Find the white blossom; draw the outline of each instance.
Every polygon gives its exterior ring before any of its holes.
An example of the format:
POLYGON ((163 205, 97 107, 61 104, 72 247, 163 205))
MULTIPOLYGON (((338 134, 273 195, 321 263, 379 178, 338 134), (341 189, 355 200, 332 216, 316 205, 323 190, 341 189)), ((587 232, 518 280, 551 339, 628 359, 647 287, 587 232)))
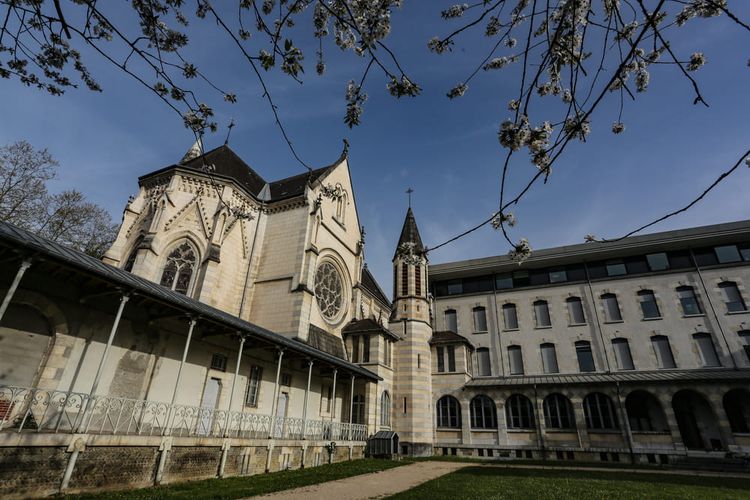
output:
POLYGON ((532 250, 530 245, 527 239, 523 238, 508 252, 508 257, 515 261, 520 265, 531 256, 532 250))
POLYGON ((463 96, 468 88, 468 85, 464 83, 460 83, 454 87, 446 94, 449 99, 452 99, 463 96))
POLYGON ((505 224, 511 227, 515 226, 516 222, 516 219, 513 213, 510 212, 506 213, 498 212, 492 217, 491 224, 494 229, 500 229, 503 224, 505 224))
POLYGON ((612 131, 614 134, 618 134, 622 133, 625 129, 625 127, 623 123, 618 121, 619 122, 614 122, 612 126, 612 131))
POLYGON ((642 92, 646 90, 648 86, 650 78, 649 72, 645 69, 640 69, 636 74, 635 80, 637 92, 642 92))
POLYGON ((449 19, 461 17, 464 13, 470 6, 467 4, 456 4, 446 9, 441 12, 441 16, 445 19, 449 19))
POLYGON ((687 71, 695 71, 702 67, 706 62, 706 58, 702 52, 696 52, 691 55, 690 60, 686 67, 687 71))
POLYGON ((483 68, 486 71, 494 69, 499 69, 504 67, 510 62, 509 58, 505 57, 501 57, 499 58, 494 58, 484 65, 483 68))

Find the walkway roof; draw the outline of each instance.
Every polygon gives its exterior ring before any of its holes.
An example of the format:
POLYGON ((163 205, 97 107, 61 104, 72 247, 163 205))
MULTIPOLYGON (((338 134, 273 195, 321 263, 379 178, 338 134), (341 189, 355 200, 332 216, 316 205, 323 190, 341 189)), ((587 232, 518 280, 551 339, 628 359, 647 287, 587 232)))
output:
POLYGON ((286 337, 243 320, 233 315, 171 290, 151 281, 105 263, 84 253, 66 247, 5 222, 0 222, 0 247, 5 247, 20 253, 22 257, 29 257, 42 260, 46 263, 54 262, 60 266, 74 270, 85 275, 96 277, 119 289, 124 293, 132 293, 172 307, 192 316, 211 321, 231 330, 248 334, 252 338, 258 339, 303 356, 317 360, 352 374, 371 380, 382 380, 379 376, 364 368, 310 346, 300 341, 286 337))

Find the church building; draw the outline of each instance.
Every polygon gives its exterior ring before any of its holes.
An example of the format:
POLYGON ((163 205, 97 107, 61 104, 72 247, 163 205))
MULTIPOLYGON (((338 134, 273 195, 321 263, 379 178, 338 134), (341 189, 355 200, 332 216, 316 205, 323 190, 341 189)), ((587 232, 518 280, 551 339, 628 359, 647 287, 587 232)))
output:
POLYGON ((362 458, 375 439, 389 438, 390 453, 405 456, 451 455, 512 460, 520 459, 678 463, 685 460, 718 460, 750 450, 750 221, 639 236, 608 244, 584 244, 538 251, 521 266, 504 256, 431 265, 412 208, 408 207, 399 238, 394 244, 392 293, 389 298, 368 269, 346 146, 333 164, 280 180, 266 181, 226 145, 204 152, 198 143, 180 161, 138 178, 139 192, 128 201, 117 238, 101 261, 2 222, 0 229, 0 495, 25 496, 160 484, 190 479, 246 475, 362 458))

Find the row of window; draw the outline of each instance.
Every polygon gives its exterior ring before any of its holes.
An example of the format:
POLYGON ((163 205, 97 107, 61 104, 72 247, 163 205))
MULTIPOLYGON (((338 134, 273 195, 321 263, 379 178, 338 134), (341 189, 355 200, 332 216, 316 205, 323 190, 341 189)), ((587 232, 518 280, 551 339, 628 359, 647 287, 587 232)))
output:
MULTIPOLYGON (((637 432, 669 432, 669 427, 661 405, 654 395, 641 389, 629 393, 624 402, 624 410, 631 430, 637 432)), ((600 392, 593 392, 583 398, 584 420, 588 430, 617 430, 621 426, 615 404, 609 396, 600 392)), ((544 422, 546 429, 573 430, 577 428, 572 402, 561 393, 552 393, 545 397, 542 404, 544 422)), ((724 395, 722 401, 732 432, 743 433, 750 431, 750 392, 740 389, 732 389, 724 395)), ((505 402, 506 428, 511 429, 535 429, 535 413, 533 405, 529 398, 521 394, 513 394, 505 402)), ((497 412, 495 402, 487 395, 477 395, 470 402, 470 425, 472 429, 498 429, 497 412)), ((440 398, 437 403, 437 428, 457 429, 462 427, 461 408, 457 399, 448 395, 440 398)), ((679 406, 682 401, 705 400, 694 391, 679 391, 673 398, 673 404, 679 406)))
MULTIPOLYGON (((720 367, 721 365, 712 337, 709 333, 700 332, 692 335, 693 340, 700 356, 700 362, 703 367, 720 367)), ((671 348, 669 338, 663 335, 655 335, 650 338, 651 344, 659 369, 669 369, 678 368, 671 348)), ((614 338, 611 342, 618 370, 635 370, 635 366, 627 338, 614 338)), ((590 342, 582 340, 574 343, 576 355, 580 372, 591 372, 596 371, 595 363, 590 342)), ((548 374, 559 373, 556 348, 555 343, 541 343, 540 349, 543 371, 548 374)), ((522 348, 518 345, 507 346, 510 375, 524 375, 524 366, 522 348)), ((489 348, 478 348, 477 352, 479 371, 478 376, 491 376, 489 348)), ((750 330, 738 331, 739 339, 750 362, 750 330)))
MULTIPOLYGON (((700 357, 700 362, 703 367, 720 367, 721 365, 712 337, 709 333, 700 332, 691 335, 700 357)), ((659 368, 664 369, 678 368, 667 336, 655 335, 650 338, 652 348, 659 368)), ((624 338, 615 338, 611 341, 617 370, 636 370, 628 339, 624 338)), ((590 341, 581 340, 573 343, 580 372, 592 372, 597 371, 590 341)), ((557 352, 555 343, 546 342, 539 345, 543 371, 547 374, 559 373, 557 352)), ((455 346, 438 346, 436 350, 437 362, 437 369, 439 373, 456 371, 455 346)), ((518 345, 511 345, 507 347, 510 375, 521 375, 525 374, 522 347, 518 345)), ((477 376, 492 376, 490 349, 485 347, 476 348, 477 364, 477 376)), ((737 332, 740 342, 749 361, 750 361, 750 329, 737 332)), ((468 371, 473 372, 469 366, 468 371)))
MULTIPOLYGON (((748 309, 736 282, 726 281, 718 284, 728 313, 742 312, 748 309)), ((675 290, 680 302, 683 315, 688 316, 703 314, 703 308, 692 286, 679 286, 675 290)), ((637 298, 641 311, 643 319, 658 319, 662 317, 654 292, 646 288, 637 292, 637 298)), ((617 295, 613 293, 605 293, 600 296, 604 313, 604 322, 622 322, 622 314, 617 295)), ((587 322, 581 297, 568 297, 566 301, 570 326, 583 325, 587 322)), ((550 328, 552 325, 548 301, 540 299, 533 303, 535 323, 535 328, 550 328)), ((505 303, 502 307, 505 330, 517 330, 519 326, 517 307, 515 303, 505 303)), ((487 331, 486 308, 478 306, 472 309, 474 333, 482 333, 487 331)), ((447 309, 444 313, 446 329, 458 332, 457 314, 454 309, 447 309)))
POLYGON ((700 249, 694 251, 695 265, 688 250, 663 252, 612 260, 602 261, 585 264, 576 264, 542 269, 520 270, 510 273, 458 279, 435 282, 433 292, 436 297, 501 290, 558 283, 573 282, 628 275, 640 275, 645 273, 694 268, 696 263, 698 267, 741 262, 750 262, 750 243, 740 245, 725 245, 700 249))
MULTIPOLYGON (((362 334, 360 335, 354 335, 350 336, 349 346, 350 350, 349 355, 350 361, 354 363, 369 363, 371 360, 371 343, 372 337, 368 334, 362 334)), ((384 353, 383 364, 387 366, 392 366, 392 341, 384 338, 384 353)))
MULTIPOLYGON (((584 412, 587 428, 595 430, 606 430, 619 428, 614 406, 610 398, 604 394, 596 392, 586 396, 583 401, 584 412)), ((544 398, 543 405, 546 427, 552 429, 576 429, 572 405, 565 395, 554 393, 544 398)), ((520 394, 513 394, 505 401, 506 425, 508 429, 535 429, 534 407, 528 397, 520 394)), ((479 395, 472 399, 470 405, 471 427, 475 429, 496 429, 498 425, 495 402, 486 395, 479 395)), ((460 405, 457 399, 451 396, 443 396, 437 402, 437 428, 458 428, 462 427, 460 405)))

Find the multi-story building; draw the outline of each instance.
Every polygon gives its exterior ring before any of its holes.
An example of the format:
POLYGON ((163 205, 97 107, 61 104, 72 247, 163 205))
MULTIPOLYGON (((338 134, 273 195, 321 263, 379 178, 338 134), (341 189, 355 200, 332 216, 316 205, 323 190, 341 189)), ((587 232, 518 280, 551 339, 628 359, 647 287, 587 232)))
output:
POLYGON ((184 479, 249 474, 362 457, 368 437, 381 433, 403 455, 443 454, 505 458, 665 461, 688 455, 718 457, 729 451, 750 451, 750 221, 537 251, 522 266, 504 256, 431 265, 411 208, 407 211, 393 259, 392 303, 367 268, 346 150, 332 165, 269 183, 224 145, 203 155, 196 146, 179 162, 139 177, 139 191, 127 204, 117 239, 101 261, 0 222, 0 495, 36 495, 110 487, 141 486, 184 479))
POLYGON ((621 461, 627 455, 644 462, 669 460, 669 456, 750 450, 750 220, 632 237, 608 244, 590 243, 536 251, 522 265, 504 256, 430 265, 429 272, 433 300, 432 371, 436 453, 474 455, 621 461))

